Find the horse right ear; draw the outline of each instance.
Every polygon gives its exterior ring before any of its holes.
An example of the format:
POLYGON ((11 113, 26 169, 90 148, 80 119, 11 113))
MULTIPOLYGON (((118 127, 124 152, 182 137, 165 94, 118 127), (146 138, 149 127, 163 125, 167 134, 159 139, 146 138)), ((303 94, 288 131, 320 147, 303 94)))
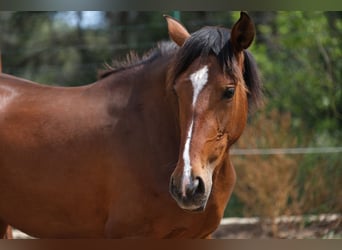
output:
POLYGON ((233 27, 231 33, 231 37, 230 39, 232 43, 233 47, 236 52, 240 52, 243 50, 248 48, 251 44, 255 36, 255 28, 253 23, 250 17, 245 12, 241 12, 240 14, 240 18, 233 27))
POLYGON ((178 46, 182 46, 187 38, 191 37, 190 36, 189 32, 186 29, 182 24, 175 19, 167 15, 164 15, 165 20, 166 19, 168 26, 168 32, 170 37, 178 46))

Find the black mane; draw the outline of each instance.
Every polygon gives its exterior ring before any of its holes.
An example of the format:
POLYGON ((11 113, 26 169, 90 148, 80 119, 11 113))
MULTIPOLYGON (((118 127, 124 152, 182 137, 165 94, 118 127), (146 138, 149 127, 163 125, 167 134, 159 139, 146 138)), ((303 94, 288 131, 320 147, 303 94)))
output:
POLYGON ((256 108, 262 105, 262 95, 263 97, 262 88, 262 84, 261 77, 254 58, 250 52, 246 50, 244 52, 244 68, 243 77, 245 82, 248 89, 248 94, 247 92, 249 107, 250 112, 254 107, 256 108))
POLYGON ((103 78, 113 73, 145 64, 149 63, 156 59, 161 57, 175 55, 172 64, 171 73, 172 77, 170 79, 172 83, 181 73, 185 71, 192 62, 197 58, 205 58, 211 54, 215 55, 224 72, 234 79, 236 80, 242 76, 248 89, 248 99, 250 110, 253 106, 257 106, 260 104, 262 95, 260 76, 254 59, 251 53, 245 50, 244 52, 244 71, 242 75, 237 65, 236 59, 234 55, 232 46, 230 42, 230 30, 219 27, 204 27, 191 35, 186 41, 183 46, 179 48, 172 42, 167 42, 159 43, 157 48, 151 50, 141 58, 132 53, 128 56, 126 61, 113 63, 115 64, 101 74, 99 78, 103 78))
POLYGON ((99 72, 99 79, 104 78, 114 73, 133 68, 142 65, 150 63, 156 59, 162 57, 168 56, 174 54, 177 49, 178 49, 177 45, 172 42, 159 42, 157 47, 150 50, 141 57, 140 57, 133 51, 126 55, 126 59, 121 61, 113 60, 112 65, 105 64, 106 69, 99 72))

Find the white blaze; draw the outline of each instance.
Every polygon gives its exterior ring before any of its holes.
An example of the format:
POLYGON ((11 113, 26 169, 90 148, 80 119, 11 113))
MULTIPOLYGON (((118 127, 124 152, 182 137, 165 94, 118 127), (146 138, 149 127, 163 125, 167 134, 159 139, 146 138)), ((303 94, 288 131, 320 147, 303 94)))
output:
MULTIPOLYGON (((193 89, 192 109, 194 110, 198 96, 204 87, 208 80, 208 66, 204 66, 204 67, 189 76, 192 83, 193 89)), ((183 192, 185 187, 190 181, 191 171, 190 152, 190 148, 193 126, 193 114, 192 117, 189 129, 187 135, 183 153, 184 168, 183 169, 183 192)))

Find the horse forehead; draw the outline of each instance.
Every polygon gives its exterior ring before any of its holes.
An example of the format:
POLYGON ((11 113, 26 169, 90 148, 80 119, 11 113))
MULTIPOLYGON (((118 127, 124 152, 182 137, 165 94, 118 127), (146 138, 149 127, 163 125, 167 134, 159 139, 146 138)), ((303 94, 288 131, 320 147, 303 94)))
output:
POLYGON ((193 89, 193 100, 192 105, 194 106, 196 102, 198 96, 208 81, 208 66, 206 65, 196 71, 190 75, 190 79, 192 83, 193 89))

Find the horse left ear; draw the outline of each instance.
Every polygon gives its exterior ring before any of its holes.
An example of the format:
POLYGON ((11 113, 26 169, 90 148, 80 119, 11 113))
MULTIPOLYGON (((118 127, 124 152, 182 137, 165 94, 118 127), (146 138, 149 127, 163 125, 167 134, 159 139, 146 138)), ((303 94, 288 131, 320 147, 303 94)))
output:
POLYGON ((175 19, 167 15, 164 15, 165 20, 166 19, 168 26, 168 30, 170 37, 178 46, 182 46, 187 38, 191 36, 190 35, 189 33, 183 25, 175 19))
POLYGON ((234 25, 231 32, 231 37, 230 39, 234 49, 236 52, 240 52, 243 50, 248 48, 251 44, 255 36, 255 28, 253 23, 250 17, 244 12, 240 12, 240 17, 239 19, 234 25))

